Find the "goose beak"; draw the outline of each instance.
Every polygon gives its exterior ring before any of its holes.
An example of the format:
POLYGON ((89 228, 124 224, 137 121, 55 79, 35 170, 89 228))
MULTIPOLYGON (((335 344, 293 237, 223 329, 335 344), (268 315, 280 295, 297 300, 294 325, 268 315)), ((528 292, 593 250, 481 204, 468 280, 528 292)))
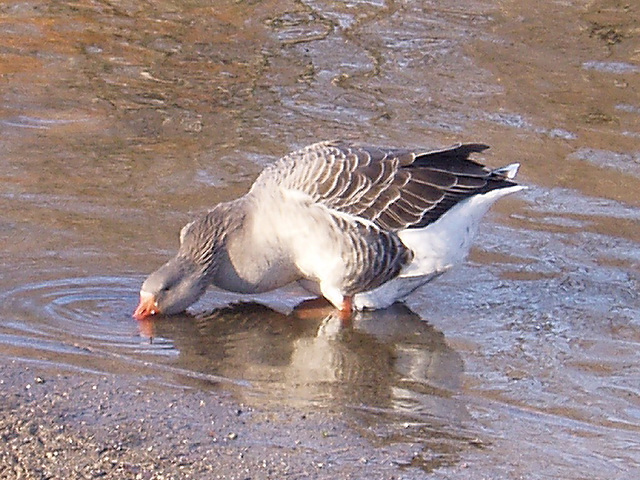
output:
POLYGON ((143 320, 151 316, 161 313, 158 308, 157 300, 156 302, 154 295, 144 291, 140 291, 140 302, 138 306, 133 314, 133 318, 139 321, 143 320))

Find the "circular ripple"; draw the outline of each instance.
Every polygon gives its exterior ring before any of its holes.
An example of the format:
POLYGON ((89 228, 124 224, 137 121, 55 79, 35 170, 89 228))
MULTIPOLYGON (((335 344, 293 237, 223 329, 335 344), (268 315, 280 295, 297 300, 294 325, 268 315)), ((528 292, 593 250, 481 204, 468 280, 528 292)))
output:
POLYGON ((57 279, 24 285, 13 289, 0 296, 0 311, 4 320, 5 331, 24 337, 53 339, 68 344, 77 344, 84 347, 101 346, 140 348, 141 340, 137 323, 131 317, 137 298, 137 292, 140 283, 139 279, 127 277, 97 276, 57 279))

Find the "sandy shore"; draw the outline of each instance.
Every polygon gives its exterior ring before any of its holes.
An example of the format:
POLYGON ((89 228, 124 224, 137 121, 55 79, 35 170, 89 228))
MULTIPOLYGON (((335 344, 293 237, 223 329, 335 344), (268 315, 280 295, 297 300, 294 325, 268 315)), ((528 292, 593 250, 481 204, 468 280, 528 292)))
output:
POLYGON ((424 478, 425 472, 411 466, 411 452, 406 444, 376 449, 364 431, 358 432, 341 413, 326 411, 317 412, 282 408, 278 412, 262 411, 239 404, 227 395, 214 390, 208 391, 159 385, 122 376, 72 372, 65 373, 8 359, 1 368, 0 408, 3 412, 0 424, 3 446, 0 456, 0 477, 4 479, 97 478, 130 479, 183 479, 378 478, 424 478))

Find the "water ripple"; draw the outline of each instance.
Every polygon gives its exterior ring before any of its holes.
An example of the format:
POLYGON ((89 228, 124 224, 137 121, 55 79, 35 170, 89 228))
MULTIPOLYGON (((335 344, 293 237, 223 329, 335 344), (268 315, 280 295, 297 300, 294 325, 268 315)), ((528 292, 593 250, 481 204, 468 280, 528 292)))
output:
POLYGON ((0 311, 5 319, 4 327, 25 334, 43 337, 63 337, 67 340, 81 341, 87 345, 139 346, 140 340, 136 323, 130 317, 130 312, 135 301, 135 292, 138 281, 130 278, 101 276, 67 278, 23 285, 8 291, 0 296, 1 306, 0 311))
POLYGON ((247 382, 233 380, 211 373, 205 373, 173 366, 174 361, 181 353, 172 340, 158 335, 150 338, 143 327, 130 317, 135 305, 140 279, 131 277, 101 276, 89 276, 57 279, 23 285, 8 291, 0 296, 0 318, 4 319, 0 327, 0 344, 5 358, 34 362, 64 370, 129 374, 147 378, 151 376, 175 385, 184 385, 195 380, 203 381, 209 384, 228 383, 246 386, 247 382))

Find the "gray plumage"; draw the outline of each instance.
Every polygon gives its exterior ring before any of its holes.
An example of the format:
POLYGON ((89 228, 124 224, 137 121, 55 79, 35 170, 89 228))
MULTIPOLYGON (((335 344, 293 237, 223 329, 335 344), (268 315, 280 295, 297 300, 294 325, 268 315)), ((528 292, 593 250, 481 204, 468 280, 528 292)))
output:
MULTIPOLYGON (((411 269, 426 279, 438 275, 443 267, 420 267, 434 262, 428 246, 416 242, 411 232, 430 234, 435 229, 429 227, 450 211, 475 196, 491 199, 482 203, 480 215, 501 195, 484 195, 503 188, 505 194, 520 189, 511 179, 517 170, 517 164, 493 171, 470 159, 470 154, 482 151, 489 147, 479 144, 461 145, 438 151, 376 148, 341 142, 323 142, 309 146, 286 156, 264 169, 246 195, 234 201, 221 204, 182 229, 180 248, 175 258, 149 277, 142 287, 141 295, 154 300, 153 312, 174 313, 199 297, 209 283, 231 291, 254 293, 274 289, 299 279, 317 285, 320 292, 340 309, 345 298, 376 291, 411 269), (188 300, 169 298, 170 289, 189 290, 188 300), (189 289, 175 282, 184 273, 183 283, 189 283, 189 289)), ((368 300, 367 306, 387 303, 368 300)), ((384 297, 394 298, 396 287, 384 297)), ((135 316, 144 317, 141 310, 142 302, 135 316)), ((419 285, 420 281, 413 278, 410 285, 419 285)), ((470 236, 471 226, 464 235, 470 236)))
POLYGON ((254 188, 285 188, 302 192, 331 209, 373 221, 382 228, 393 231, 408 228, 421 228, 436 220, 456 203, 472 195, 515 185, 512 181, 470 159, 469 154, 482 152, 490 147, 482 144, 467 144, 436 151, 397 149, 361 146, 338 141, 314 144, 286 156, 266 168, 256 181, 254 188))

